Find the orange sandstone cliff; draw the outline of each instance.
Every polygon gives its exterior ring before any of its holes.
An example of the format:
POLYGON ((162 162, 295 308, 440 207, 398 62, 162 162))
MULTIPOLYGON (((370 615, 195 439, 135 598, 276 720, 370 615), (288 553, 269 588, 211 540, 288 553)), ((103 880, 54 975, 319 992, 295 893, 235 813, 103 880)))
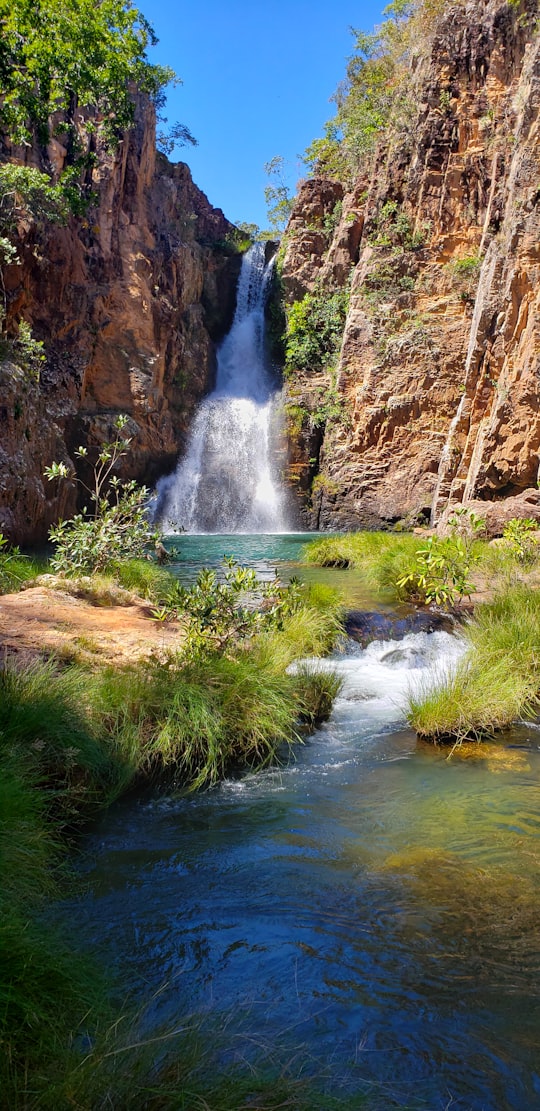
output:
POLYGON ((540 516, 538 480, 540 433, 540 141, 539 130, 540 78, 537 0, 479 0, 446 6, 434 29, 427 54, 414 78, 415 104, 406 140, 381 142, 371 172, 346 193, 339 183, 314 177, 300 188, 282 249, 282 281, 288 306, 316 288, 328 294, 350 282, 350 299, 336 371, 291 373, 287 379, 285 411, 289 413, 289 480, 297 491, 302 520, 310 527, 352 527, 442 519, 451 503, 486 504, 508 499, 509 513, 540 516), (326 419, 320 401, 330 389, 334 402, 332 415, 326 419))
MULTIPOLYGON (((174 466, 197 402, 212 386, 216 343, 231 323, 240 258, 230 247, 233 229, 220 210, 213 209, 183 163, 172 165, 155 150, 155 113, 142 97, 137 103, 134 127, 125 135, 114 155, 101 149, 93 181, 98 203, 82 218, 72 218, 66 227, 21 220, 17 229, 20 264, 8 267, 4 275, 8 326, 22 318, 31 324, 33 336, 44 343, 45 357, 38 381, 10 357, 0 364, 0 530, 14 542, 31 543, 44 539, 49 525, 76 509, 75 487, 65 483, 47 483, 42 472, 55 459, 84 465, 73 454, 79 444, 98 445, 110 436, 118 413, 128 414, 131 449, 122 474, 147 483, 174 466)), ((66 153, 57 141, 47 155, 60 171, 66 153)), ((39 165, 35 151, 26 156, 39 165)))

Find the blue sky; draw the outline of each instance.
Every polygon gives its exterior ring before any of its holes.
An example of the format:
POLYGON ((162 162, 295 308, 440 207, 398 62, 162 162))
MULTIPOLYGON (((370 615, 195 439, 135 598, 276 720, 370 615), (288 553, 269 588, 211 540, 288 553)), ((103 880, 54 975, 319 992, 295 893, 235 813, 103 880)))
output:
POLYGON ((166 112, 170 124, 178 121, 189 126, 200 146, 178 149, 173 158, 188 161, 195 181, 216 207, 221 207, 231 221, 244 220, 267 227, 264 164, 277 154, 286 158, 289 183, 292 189, 303 172, 299 157, 311 140, 322 133, 324 123, 334 112, 329 99, 345 72, 346 58, 353 48, 349 27, 369 30, 380 20, 384 3, 372 0, 267 0, 263 2, 238 0, 137 0, 137 4, 153 25, 161 42, 151 53, 152 60, 171 65, 183 80, 183 85, 169 92, 166 112))

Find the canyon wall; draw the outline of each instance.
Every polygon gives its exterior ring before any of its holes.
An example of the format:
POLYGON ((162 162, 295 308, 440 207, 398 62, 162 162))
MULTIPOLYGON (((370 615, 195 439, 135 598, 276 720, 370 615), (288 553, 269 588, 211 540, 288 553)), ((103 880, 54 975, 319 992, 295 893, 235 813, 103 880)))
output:
MULTIPOLYGON (((171 164, 155 150, 155 111, 144 97, 137 100, 134 127, 124 136, 114 154, 100 148, 92 183, 97 200, 82 219, 72 217, 65 227, 21 218, 16 233, 20 264, 7 267, 4 274, 8 333, 21 318, 29 322, 35 339, 43 341, 45 358, 38 376, 5 343, 0 368, 0 530, 14 542, 35 543, 45 539, 49 525, 76 509, 76 485, 45 481, 43 469, 54 460, 70 461, 85 479, 84 463, 73 454, 80 442, 96 448, 111 435, 117 414, 126 413, 132 444, 120 474, 151 485, 159 475, 173 468, 197 402, 212 386, 215 364, 215 345, 231 324, 240 259, 233 245, 234 228, 194 184, 186 164, 171 164)), ((56 139, 46 153, 49 168, 62 169, 67 153, 56 139)), ((4 157, 19 157, 43 168, 43 153, 4 150, 4 157)))
POLYGON ((440 521, 453 503, 486 503, 523 494, 531 516, 539 515, 537 486, 540 438, 539 302, 540 298, 540 177, 538 120, 540 80, 537 0, 479 0, 447 6, 433 30, 427 53, 414 76, 414 104, 406 136, 383 139, 369 173, 347 192, 336 182, 313 178, 301 186, 282 248, 282 281, 288 306, 317 289, 327 295, 350 284, 350 298, 337 369, 289 371, 284 407, 289 416, 289 480, 297 491, 301 520, 311 528, 375 526, 398 522, 440 521), (332 415, 325 415, 324 398, 332 398, 332 415))

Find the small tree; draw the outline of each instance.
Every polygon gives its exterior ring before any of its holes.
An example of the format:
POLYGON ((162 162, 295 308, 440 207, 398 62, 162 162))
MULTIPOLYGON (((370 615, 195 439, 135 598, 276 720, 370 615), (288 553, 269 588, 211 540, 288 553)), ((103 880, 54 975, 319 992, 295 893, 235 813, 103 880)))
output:
POLYGON ((285 180, 285 161, 283 157, 278 155, 265 164, 265 171, 268 177, 273 184, 269 184, 264 190, 265 200, 267 205, 269 222, 272 233, 281 236, 288 222, 294 203, 294 199, 291 195, 285 180))
MULTIPOLYGON (((122 482, 113 473, 120 460, 127 454, 131 440, 122 434, 129 420, 126 415, 119 415, 115 422, 116 438, 102 446, 93 469, 93 484, 88 486, 78 478, 77 482, 88 492, 94 510, 89 512, 86 507, 69 521, 63 521, 49 531, 49 537, 56 546, 55 555, 51 562, 56 571, 89 573, 105 569, 108 564, 123 558, 144 557, 149 544, 159 540, 159 532, 151 528, 147 508, 149 489, 145 486, 138 486, 134 480, 122 482)), ((65 463, 55 462, 43 472, 49 480, 73 478, 73 474, 65 463)), ((80 458, 88 457, 88 448, 81 446, 75 454, 80 458)))

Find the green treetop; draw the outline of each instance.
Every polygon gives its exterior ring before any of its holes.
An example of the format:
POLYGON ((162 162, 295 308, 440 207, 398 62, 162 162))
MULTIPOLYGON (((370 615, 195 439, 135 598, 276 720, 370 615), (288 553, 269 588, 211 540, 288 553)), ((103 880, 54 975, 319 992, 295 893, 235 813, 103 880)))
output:
POLYGON ((107 140, 113 141, 122 129, 129 126, 133 117, 132 87, 136 86, 158 101, 163 87, 175 77, 171 69, 149 64, 146 47, 157 42, 152 27, 142 14, 126 0, 0 0, 0 85, 2 89, 0 108, 0 128, 15 144, 30 144, 34 138, 45 145, 53 131, 66 133, 68 149, 83 134, 99 129, 107 140), (51 124, 51 116, 62 112, 62 123, 51 124), (82 119, 77 112, 82 108, 90 111, 91 118, 82 119))

